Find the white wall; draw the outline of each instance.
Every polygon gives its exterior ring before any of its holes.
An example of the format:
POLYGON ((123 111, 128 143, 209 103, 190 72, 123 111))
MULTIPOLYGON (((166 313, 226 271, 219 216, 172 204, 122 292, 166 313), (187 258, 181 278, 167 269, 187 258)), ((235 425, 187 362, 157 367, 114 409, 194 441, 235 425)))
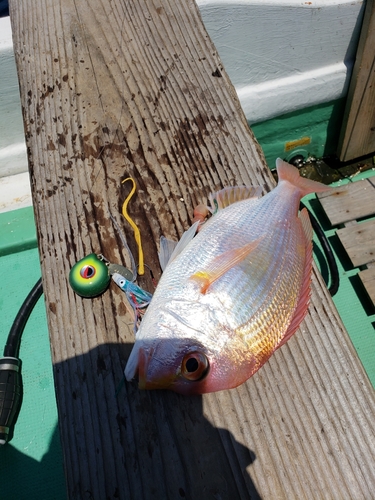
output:
POLYGON ((307 1, 285 0, 197 0, 206 27, 217 48, 224 65, 236 89, 248 120, 251 124, 313 105, 331 101, 346 95, 360 30, 364 7, 363 0, 315 0, 307 1))
MULTIPOLYGON (((197 0, 206 27, 217 48, 224 65, 237 91, 248 121, 253 124, 277 116, 313 105, 331 101, 346 95, 359 34, 364 5, 362 0, 314 0, 308 1, 280 0, 197 0)), ((21 110, 9 17, 0 18, 0 211, 32 203, 29 191, 25 193, 24 185, 28 186, 26 150, 24 140, 21 110)))

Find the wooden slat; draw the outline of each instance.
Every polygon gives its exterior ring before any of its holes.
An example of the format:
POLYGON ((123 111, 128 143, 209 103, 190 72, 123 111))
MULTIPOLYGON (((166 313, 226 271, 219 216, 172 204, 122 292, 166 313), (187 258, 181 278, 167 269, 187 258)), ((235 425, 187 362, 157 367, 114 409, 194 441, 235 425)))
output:
MULTIPOLYGON (((70 267, 89 252, 101 253, 114 262, 128 263, 127 255, 108 214, 114 214, 136 254, 132 231, 119 214, 128 187, 119 183, 129 174, 136 179, 138 191, 129 208, 143 235, 146 262, 159 277, 157 250, 160 234, 176 238, 190 225, 193 205, 205 199, 211 190, 227 184, 262 184, 266 191, 275 185, 256 142, 251 134, 232 86, 201 21, 197 7, 192 0, 138 0, 133 2, 89 0, 17 0, 10 3, 16 60, 18 68, 43 277, 68 493, 70 499, 185 499, 210 498, 234 499, 371 498, 375 489, 375 394, 319 274, 314 270, 310 311, 297 334, 250 380, 237 389, 196 397, 185 397, 166 391, 139 391, 133 384, 123 383, 123 370, 134 339, 122 292, 112 284, 106 293, 94 299, 80 299, 67 284, 70 267)), ((149 274, 139 284, 152 291, 149 274)))
POLYGON ((375 189, 372 183, 367 178, 365 180, 354 182, 344 186, 336 188, 331 193, 323 193, 318 195, 321 203, 330 221, 333 226, 347 222, 356 219, 368 216, 375 213, 375 189))
POLYGON ((353 225, 352 226, 337 230, 337 234, 339 237, 352 262, 354 267, 356 267, 375 261, 375 220, 371 220, 365 222, 353 225))
POLYGON ((375 152, 375 53, 374 49, 375 45, 375 0, 367 0, 362 29, 354 67, 350 85, 345 113, 343 121, 343 126, 340 135, 338 150, 338 155, 341 161, 348 161, 375 152))
POLYGON ((367 269, 359 272, 359 276, 370 298, 375 305, 375 267, 371 267, 367 269))

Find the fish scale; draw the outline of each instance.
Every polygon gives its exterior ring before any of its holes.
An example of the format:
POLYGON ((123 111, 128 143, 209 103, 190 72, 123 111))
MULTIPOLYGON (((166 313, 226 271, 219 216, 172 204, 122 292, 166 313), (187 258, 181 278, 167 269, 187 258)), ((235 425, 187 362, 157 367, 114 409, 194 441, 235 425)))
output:
POLYGON ((301 197, 310 192, 328 190, 326 186, 300 177, 298 169, 278 159, 279 183, 275 189, 263 197, 246 199, 259 191, 253 189, 227 188, 210 198, 218 210, 193 239, 195 228, 184 241, 184 245, 165 269, 136 336, 136 341, 124 372, 128 381, 138 375, 140 388, 152 389, 167 388, 186 394, 210 392, 235 387, 249 378, 263 365, 276 349, 285 343, 296 330, 307 311, 312 260, 312 231, 306 210, 297 215, 301 197))
MULTIPOLYGON (((240 306, 236 311, 236 316, 240 318, 244 317, 250 319, 252 310, 260 311, 262 302, 266 299, 262 293, 263 289, 269 289, 269 295, 272 291, 272 285, 275 286, 275 282, 278 281, 277 272, 281 273, 283 268, 283 261, 280 262, 277 257, 274 261, 280 263, 270 267, 264 276, 262 281, 254 274, 249 276, 249 280, 251 280, 258 283, 258 288, 252 291, 252 301, 248 302, 250 306, 247 305, 246 298, 249 298, 249 285, 247 281, 240 282, 242 281, 240 279, 234 280, 230 283, 231 287, 227 286, 228 293, 233 294, 236 290, 236 301, 240 306)), ((289 286, 298 286, 298 281, 301 281, 301 276, 294 272, 289 278, 290 283, 289 286)), ((258 259, 251 265, 256 268, 257 273, 261 267, 258 259)), ((276 288, 280 295, 281 291, 280 287, 284 286, 282 281, 276 288)), ((284 295, 288 295, 288 291, 284 291, 284 295)), ((284 258, 282 254, 280 258, 284 258)), ((242 267, 246 265, 245 262, 242 267)))

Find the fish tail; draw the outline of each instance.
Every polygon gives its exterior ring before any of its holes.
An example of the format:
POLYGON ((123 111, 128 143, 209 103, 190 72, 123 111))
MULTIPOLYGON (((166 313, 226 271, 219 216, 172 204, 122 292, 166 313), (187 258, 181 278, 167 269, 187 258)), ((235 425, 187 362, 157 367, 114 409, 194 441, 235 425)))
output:
POLYGON ((310 193, 319 192, 329 192, 332 188, 321 183, 307 178, 301 177, 297 168, 282 160, 279 157, 276 161, 276 165, 279 181, 287 181, 300 190, 302 197, 310 193))

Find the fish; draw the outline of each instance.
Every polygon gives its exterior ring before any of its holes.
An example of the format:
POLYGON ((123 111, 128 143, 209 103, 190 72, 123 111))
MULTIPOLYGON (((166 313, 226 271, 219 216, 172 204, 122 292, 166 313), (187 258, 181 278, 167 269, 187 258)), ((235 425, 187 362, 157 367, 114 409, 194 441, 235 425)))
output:
POLYGON ((307 312, 310 298, 312 266, 312 228, 306 207, 299 212, 300 199, 308 193, 330 191, 330 187, 300 176, 298 169, 282 160, 277 158, 278 185, 263 197, 257 188, 240 186, 224 188, 210 197, 212 216, 196 231, 202 217, 185 233, 183 246, 178 244, 166 266, 136 335, 135 343, 125 368, 125 376, 128 381, 138 378, 138 389, 168 389, 185 395, 206 393, 235 388, 250 378, 264 365, 274 352, 288 341, 297 330, 307 312))

